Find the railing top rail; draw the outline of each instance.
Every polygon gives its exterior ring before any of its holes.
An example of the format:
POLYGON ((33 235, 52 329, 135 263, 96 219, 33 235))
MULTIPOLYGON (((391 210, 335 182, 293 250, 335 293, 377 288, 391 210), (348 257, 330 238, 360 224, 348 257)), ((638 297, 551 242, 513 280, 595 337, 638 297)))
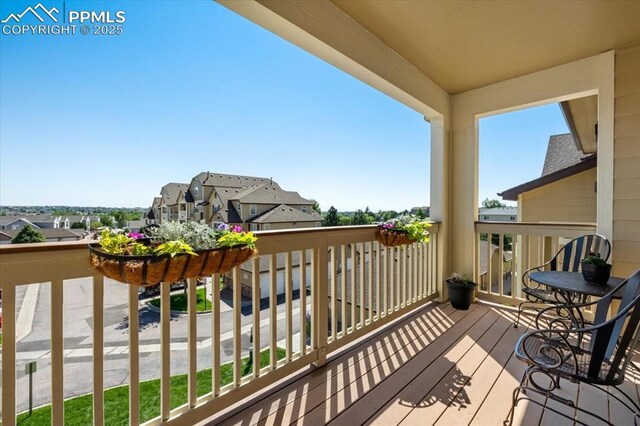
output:
MULTIPOLYGON (((357 232, 365 232, 375 230, 376 225, 363 225, 359 226, 325 227, 315 228, 306 228, 279 230, 259 231, 254 232, 257 236, 266 240, 271 240, 275 237, 290 236, 313 234, 314 237, 330 236, 332 235, 357 232)), ((95 240, 80 240, 78 241, 58 242, 19 244, 9 244, 0 246, 0 255, 7 254, 29 253, 55 251, 61 251, 82 249, 86 249, 87 245, 96 242, 95 240)), ((439 229, 439 222, 432 222, 432 227, 428 230, 435 235, 439 229)))
POLYGON ((572 237, 595 232, 597 228, 596 224, 588 223, 526 223, 520 222, 518 223, 494 221, 488 222, 485 221, 481 222, 475 222, 475 231, 481 233, 493 232, 491 233, 513 234, 535 236, 549 236, 572 237))

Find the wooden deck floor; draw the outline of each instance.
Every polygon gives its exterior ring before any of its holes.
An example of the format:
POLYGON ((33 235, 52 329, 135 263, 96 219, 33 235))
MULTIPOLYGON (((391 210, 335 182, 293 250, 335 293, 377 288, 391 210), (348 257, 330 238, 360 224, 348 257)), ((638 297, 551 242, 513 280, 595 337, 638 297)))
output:
MULTIPOLYGON (((525 367, 512 353, 517 339, 526 329, 526 324, 515 330, 512 326, 514 311, 483 304, 474 304, 469 311, 456 311, 448 304, 434 304, 423 308, 390 327, 376 337, 362 342, 325 365, 273 394, 257 402, 221 423, 225 425, 281 425, 285 424, 320 425, 326 424, 354 426, 364 424, 395 425, 502 425, 510 410, 512 391, 518 384, 525 367)), ((617 425, 633 425, 633 417, 614 399, 592 389, 562 381, 564 396, 594 410, 617 425)), ((574 423, 532 403, 520 402, 515 414, 515 425, 569 425, 574 423)), ((638 377, 630 377, 624 387, 638 399, 638 377)), ((565 411, 569 408, 551 401, 541 401, 547 405, 565 411)), ((601 423, 578 414, 577 419, 584 419, 587 424, 596 425, 601 423)))

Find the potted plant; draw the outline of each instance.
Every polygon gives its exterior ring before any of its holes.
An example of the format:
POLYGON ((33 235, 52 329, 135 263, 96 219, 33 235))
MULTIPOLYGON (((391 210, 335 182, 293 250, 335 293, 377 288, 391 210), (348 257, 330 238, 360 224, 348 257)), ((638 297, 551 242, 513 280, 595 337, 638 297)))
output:
POLYGON ((376 232, 376 237, 379 242, 386 246, 398 246, 406 244, 411 244, 415 242, 429 242, 429 236, 428 229, 431 225, 426 221, 421 219, 414 215, 404 214, 378 225, 376 232))
POLYGON ((463 310, 468 310, 470 305, 473 301, 474 291, 477 286, 478 285, 465 275, 461 275, 454 273, 446 279, 450 301, 452 306, 456 309, 463 310))
POLYGON ((120 233, 106 229, 102 231, 98 243, 89 245, 91 266, 106 276, 120 282, 143 286, 151 286, 161 282, 174 282, 218 273, 222 274, 257 254, 255 243, 257 239, 252 232, 243 232, 241 227, 222 224, 213 229, 203 223, 191 222, 184 223, 166 222, 157 227, 146 230, 146 234, 120 233))
POLYGON ((584 258, 581 263, 582 274, 585 281, 591 283, 598 285, 606 285, 611 275, 611 265, 606 263, 606 261, 597 254, 591 255, 584 258))

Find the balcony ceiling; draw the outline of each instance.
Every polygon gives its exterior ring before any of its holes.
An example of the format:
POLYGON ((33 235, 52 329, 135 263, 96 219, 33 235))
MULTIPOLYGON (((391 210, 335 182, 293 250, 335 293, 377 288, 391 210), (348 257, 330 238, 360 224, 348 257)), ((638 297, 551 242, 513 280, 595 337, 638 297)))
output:
POLYGON ((437 84, 452 95, 590 56, 640 40, 640 1, 559 1, 555 2, 537 1, 456 1, 332 0, 337 7, 410 62, 437 84))

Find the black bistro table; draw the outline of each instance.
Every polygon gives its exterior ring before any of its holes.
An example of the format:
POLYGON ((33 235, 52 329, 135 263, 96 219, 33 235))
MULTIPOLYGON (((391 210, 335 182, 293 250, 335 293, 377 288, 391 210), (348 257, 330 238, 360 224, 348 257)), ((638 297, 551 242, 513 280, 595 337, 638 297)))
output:
MULTIPOLYGON (((583 328, 587 323, 580 308, 571 308, 571 305, 575 305, 586 302, 589 297, 600 297, 604 296, 613 290, 625 280, 623 278, 611 277, 608 281, 606 285, 598 285, 586 282, 583 277, 581 272, 555 271, 539 271, 530 273, 529 278, 538 283, 545 286, 556 293, 558 302, 568 307, 557 312, 559 319, 570 320, 574 328, 583 328)), ((624 288, 614 294, 613 298, 622 299, 624 288)), ((582 335, 579 336, 578 342, 582 340, 582 335)))
MULTIPOLYGON (((530 273, 529 278, 534 281, 549 288, 549 289, 559 293, 569 305, 576 299, 572 296, 578 294, 580 301, 584 301, 588 296, 598 297, 602 297, 614 289, 623 282, 623 278, 611 277, 606 285, 598 285, 586 282, 583 277, 581 272, 555 271, 538 271, 530 273)), ((622 299, 622 290, 613 295, 613 297, 622 299)))

